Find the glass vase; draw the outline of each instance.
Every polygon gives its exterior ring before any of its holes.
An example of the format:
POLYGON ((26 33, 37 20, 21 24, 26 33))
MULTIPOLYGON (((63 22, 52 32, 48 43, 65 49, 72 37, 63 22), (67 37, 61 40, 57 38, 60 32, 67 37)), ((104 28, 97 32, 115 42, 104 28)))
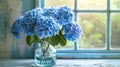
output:
POLYGON ((35 63, 37 66, 46 67, 51 67, 55 65, 56 63, 56 50, 57 49, 53 48, 53 46, 46 44, 39 44, 39 49, 38 47, 35 51, 35 63))

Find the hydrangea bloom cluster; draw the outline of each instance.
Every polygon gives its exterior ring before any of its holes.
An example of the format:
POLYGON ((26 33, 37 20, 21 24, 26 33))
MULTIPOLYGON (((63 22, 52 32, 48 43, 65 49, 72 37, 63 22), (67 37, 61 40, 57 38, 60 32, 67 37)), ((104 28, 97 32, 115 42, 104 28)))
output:
POLYGON ((62 30, 63 31, 62 34, 64 35, 65 39, 72 41, 74 41, 78 39, 81 35, 81 28, 77 23, 73 22, 73 14, 72 10, 68 7, 66 6, 61 7, 56 9, 54 8, 43 8, 45 9, 38 8, 31 10, 27 12, 22 16, 18 18, 17 18, 12 27, 12 34, 18 38, 20 38, 20 34, 23 30, 27 35, 33 36, 35 33, 40 39, 44 39, 45 38, 54 36, 58 34, 59 36, 59 32, 62 30))
POLYGON ((57 16, 57 9, 56 9, 52 7, 53 8, 44 8, 43 11, 44 11, 43 14, 45 16, 50 16, 54 18, 55 20, 57 16))
POLYGON ((22 27, 21 24, 23 20, 22 21, 23 17, 24 16, 20 16, 20 17, 16 19, 17 20, 13 23, 12 27, 12 31, 11 31, 14 36, 16 36, 16 38, 20 39, 21 38, 20 33, 22 31, 22 27))
POLYGON ((71 23, 71 22, 73 19, 73 13, 71 9, 69 7, 65 6, 64 7, 60 7, 58 10, 57 17, 57 22, 62 25, 65 25, 71 23))
POLYGON ((34 35, 34 33, 35 33, 33 28, 36 26, 36 22, 37 20, 43 12, 44 11, 40 8, 35 8, 37 9, 34 9, 25 13, 23 20, 22 27, 24 31, 27 35, 34 35))
POLYGON ((56 24, 54 19, 51 17, 42 17, 38 19, 37 24, 35 28, 35 31, 36 33, 41 39, 44 38, 50 37, 54 35, 58 34, 59 31, 58 24, 56 24), (41 22, 41 20, 42 20, 42 21, 41 22))
POLYGON ((66 39, 71 40, 69 41, 74 41, 78 39, 78 37, 81 37, 82 31, 80 26, 76 23, 71 23, 69 24, 63 25, 62 30, 66 33, 64 35, 66 39))

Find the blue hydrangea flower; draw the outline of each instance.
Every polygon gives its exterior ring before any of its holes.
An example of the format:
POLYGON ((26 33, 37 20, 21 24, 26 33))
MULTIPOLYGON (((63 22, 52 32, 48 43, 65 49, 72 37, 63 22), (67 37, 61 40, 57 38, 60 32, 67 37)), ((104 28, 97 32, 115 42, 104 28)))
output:
POLYGON ((20 33, 21 31, 22 33, 22 28, 21 24, 23 21, 23 16, 20 16, 20 17, 16 19, 12 26, 12 30, 11 31, 14 36, 19 39, 21 38, 20 33))
POLYGON ((55 19, 56 19, 57 13, 57 9, 53 8, 44 8, 43 11, 44 11, 43 14, 45 16, 50 16, 54 18, 55 19))
POLYGON ((57 17, 57 22, 62 25, 65 25, 72 22, 73 18, 73 13, 71 9, 69 7, 65 6, 64 7, 60 7, 58 10, 57 16, 56 19, 57 17))
POLYGON ((74 41, 78 39, 80 36, 81 38, 82 31, 81 27, 76 23, 69 23, 71 24, 63 25, 62 29, 64 32, 65 33, 64 36, 67 40, 74 41))
POLYGON ((34 33, 34 25, 30 24, 24 24, 23 22, 22 26, 23 30, 26 34, 31 36, 34 35, 35 31, 34 33))
POLYGON ((41 8, 37 8, 32 10, 31 10, 25 13, 24 17, 25 23, 30 23, 30 22, 34 25, 35 25, 38 17, 43 14, 43 10, 41 8))
POLYGON ((38 8, 34 9, 30 11, 29 11, 26 13, 25 14, 23 20, 22 26, 24 31, 27 35, 31 35, 32 36, 35 32, 34 33, 34 28, 36 25, 37 19, 41 16, 43 12, 41 8, 38 8))
POLYGON ((41 8, 37 8, 32 10, 25 13, 25 15, 18 18, 17 18, 12 27, 12 34, 18 38, 22 37, 20 36, 20 32, 22 32, 22 30, 28 35, 33 36, 31 35, 37 34, 37 36, 41 39, 54 36, 57 34, 58 34, 59 30, 59 26, 60 28, 61 26, 57 25, 59 24, 63 26, 62 27, 62 29, 64 32, 64 36, 67 40, 74 41, 78 39, 80 36, 81 38, 82 31, 80 26, 76 23, 72 23, 73 19, 73 13, 71 9, 66 6, 62 7, 58 8, 60 9, 50 8, 45 8, 42 10, 41 8))
POLYGON ((58 34, 59 30, 58 26, 55 21, 52 17, 46 17, 42 16, 44 17, 39 18, 37 22, 37 24, 35 28, 35 31, 36 33, 40 39, 53 36, 54 35, 58 34))

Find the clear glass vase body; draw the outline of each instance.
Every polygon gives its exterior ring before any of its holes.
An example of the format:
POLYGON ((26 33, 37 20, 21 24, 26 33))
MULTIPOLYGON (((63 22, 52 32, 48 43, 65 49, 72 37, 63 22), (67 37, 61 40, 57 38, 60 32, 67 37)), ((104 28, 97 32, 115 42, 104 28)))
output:
POLYGON ((57 49, 53 48, 53 46, 49 45, 44 44, 46 45, 41 44, 43 45, 39 44, 39 49, 38 47, 35 51, 35 63, 37 66, 46 67, 51 67, 55 65, 56 63, 56 50, 57 49))

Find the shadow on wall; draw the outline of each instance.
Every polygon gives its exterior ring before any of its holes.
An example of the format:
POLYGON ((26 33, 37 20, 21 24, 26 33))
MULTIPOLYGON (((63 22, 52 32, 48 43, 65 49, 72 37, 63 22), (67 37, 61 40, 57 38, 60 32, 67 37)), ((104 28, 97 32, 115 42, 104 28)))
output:
POLYGON ((25 42, 25 39, 22 39, 18 41, 16 38, 15 39, 11 33, 10 28, 11 30, 11 25, 12 25, 15 19, 27 11, 32 9, 34 8, 34 4, 31 3, 34 3, 34 0, 0 0, 0 57, 1 59, 12 58, 33 58, 34 48, 32 47, 28 47, 25 42), (29 6, 30 5, 32 6, 29 6))

